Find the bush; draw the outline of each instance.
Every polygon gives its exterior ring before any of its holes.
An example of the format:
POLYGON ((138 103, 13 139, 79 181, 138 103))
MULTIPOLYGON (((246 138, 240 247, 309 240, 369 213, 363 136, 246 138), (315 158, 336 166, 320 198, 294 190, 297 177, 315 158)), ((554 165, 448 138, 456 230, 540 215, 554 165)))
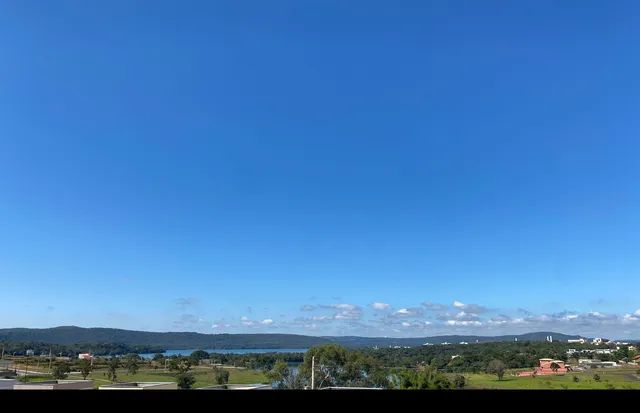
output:
POLYGON ((466 383, 466 380, 464 376, 462 375, 456 375, 453 382, 455 388, 461 389, 465 387, 466 383))
POLYGON ((214 378, 217 384, 221 385, 226 384, 228 383, 229 379, 229 371, 222 369, 215 368, 214 371, 214 378))
POLYGON ((71 370, 69 363, 63 362, 55 365, 54 366, 52 371, 52 375, 54 379, 59 380, 65 379, 67 377, 71 370))
POLYGON ((192 373, 182 373, 177 375, 177 383, 179 388, 184 390, 185 389, 191 389, 196 380, 192 373))
POLYGON ((597 373, 593 375, 593 377, 594 381, 599 382, 601 379, 600 375, 598 375, 597 373))
POLYGON ((573 378, 573 382, 577 383, 578 382, 580 381, 579 377, 578 377, 574 375, 573 378))

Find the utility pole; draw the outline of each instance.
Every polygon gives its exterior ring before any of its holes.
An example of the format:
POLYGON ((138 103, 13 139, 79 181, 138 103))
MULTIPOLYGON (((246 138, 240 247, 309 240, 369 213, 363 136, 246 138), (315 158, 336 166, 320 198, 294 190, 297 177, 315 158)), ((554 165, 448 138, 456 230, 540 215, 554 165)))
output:
POLYGON ((311 381, 311 387, 312 391, 314 389, 315 379, 315 356, 312 356, 312 362, 311 381))
POLYGON ((49 362, 49 373, 51 373, 52 361, 52 350, 50 346, 49 362))

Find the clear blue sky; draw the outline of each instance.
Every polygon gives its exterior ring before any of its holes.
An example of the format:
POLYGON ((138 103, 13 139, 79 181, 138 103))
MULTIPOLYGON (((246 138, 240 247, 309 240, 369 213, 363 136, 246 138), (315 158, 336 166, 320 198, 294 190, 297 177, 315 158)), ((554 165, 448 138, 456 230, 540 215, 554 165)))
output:
POLYGON ((0 6, 0 309, 0 327, 103 326, 150 330, 418 336, 453 332, 486 334, 543 330, 640 338, 638 275, 640 268, 640 57, 640 5, 633 1, 431 1, 214 1, 4 1, 0 6))

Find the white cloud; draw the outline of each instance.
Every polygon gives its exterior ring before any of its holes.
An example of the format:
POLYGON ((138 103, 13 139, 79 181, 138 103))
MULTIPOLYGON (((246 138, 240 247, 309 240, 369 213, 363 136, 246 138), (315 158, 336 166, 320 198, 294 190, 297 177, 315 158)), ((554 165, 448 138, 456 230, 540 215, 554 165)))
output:
POLYGON ((410 327, 411 325, 411 323, 407 322, 403 322, 401 323, 403 327, 410 327))
POLYGON ((393 313, 393 316, 398 317, 416 317, 421 315, 423 311, 419 308, 402 308, 393 313))
POLYGON ((479 321, 459 320, 448 320, 447 319, 446 324, 450 326, 480 326, 483 324, 479 321))
POLYGON ((635 315, 640 316, 640 308, 638 309, 634 312, 635 315))
POLYGON ((271 319, 265 319, 260 322, 264 325, 271 325, 273 324, 273 320, 271 319))
POLYGON ((356 309, 357 307, 356 305, 343 303, 344 304, 338 304, 331 306, 334 308, 341 310, 348 311, 352 311, 356 309))
POLYGON ((375 302, 371 304, 371 307, 376 310, 386 310, 390 308, 390 305, 386 303, 379 302, 375 302))
POLYGON ((467 304, 463 303, 460 301, 455 300, 453 303, 453 307, 470 312, 478 314, 481 313, 488 311, 489 310, 485 307, 477 304, 467 304))
POLYGON ((242 321, 247 321, 249 320, 248 317, 244 316, 243 316, 239 319, 242 321))

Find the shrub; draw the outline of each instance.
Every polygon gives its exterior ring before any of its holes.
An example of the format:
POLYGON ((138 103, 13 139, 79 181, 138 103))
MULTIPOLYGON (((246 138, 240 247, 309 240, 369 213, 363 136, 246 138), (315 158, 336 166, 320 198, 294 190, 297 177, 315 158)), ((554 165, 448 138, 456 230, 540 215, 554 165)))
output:
POLYGON ((466 380, 464 376, 462 375, 456 375, 453 381, 454 387, 460 389, 464 388, 466 384, 466 380))
POLYGON ((579 377, 578 377, 574 375, 573 378, 573 382, 577 383, 578 382, 580 381, 579 377))
POLYGON ((182 373, 177 375, 177 383, 179 388, 184 390, 185 389, 190 389, 196 381, 194 376, 190 373, 182 373))
POLYGON ((598 375, 597 373, 593 375, 593 377, 594 381, 599 382, 601 379, 600 375, 598 375))

